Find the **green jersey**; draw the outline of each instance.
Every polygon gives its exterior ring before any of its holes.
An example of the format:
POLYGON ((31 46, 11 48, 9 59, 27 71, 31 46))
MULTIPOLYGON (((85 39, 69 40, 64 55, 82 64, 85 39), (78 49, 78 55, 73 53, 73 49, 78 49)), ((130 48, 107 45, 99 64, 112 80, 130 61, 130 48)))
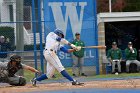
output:
POLYGON ((107 58, 111 58, 113 60, 117 59, 121 59, 122 58, 122 54, 121 49, 118 48, 116 49, 111 48, 109 51, 108 49, 107 58))
POLYGON ((133 54, 129 48, 126 48, 125 50, 126 60, 136 60, 137 56, 137 52, 136 48, 132 48, 134 49, 134 53, 133 54))
MULTIPOLYGON (((73 44, 76 46, 79 46, 84 47, 85 45, 83 41, 75 39, 72 43, 73 44)), ((79 51, 77 51, 73 52, 74 55, 80 58, 84 56, 84 49, 83 48, 79 51)))

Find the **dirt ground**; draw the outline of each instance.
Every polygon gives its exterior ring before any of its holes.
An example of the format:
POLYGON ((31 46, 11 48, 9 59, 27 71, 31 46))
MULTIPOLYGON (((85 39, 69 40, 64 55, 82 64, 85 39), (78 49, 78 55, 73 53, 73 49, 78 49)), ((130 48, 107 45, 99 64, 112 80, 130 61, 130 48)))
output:
POLYGON ((106 81, 97 81, 83 82, 86 83, 82 86, 72 86, 71 83, 54 83, 38 84, 37 87, 34 87, 30 84, 25 85, 27 86, 17 86, 19 87, 15 86, 5 85, 0 85, 0 93, 18 93, 27 92, 40 91, 44 91, 42 90, 47 91, 60 90, 64 90, 68 89, 67 90, 79 88, 113 88, 113 89, 117 88, 122 89, 122 88, 127 89, 127 88, 131 89, 132 88, 136 89, 140 89, 140 79, 129 79, 127 80, 112 80, 108 81, 110 80, 106 81))

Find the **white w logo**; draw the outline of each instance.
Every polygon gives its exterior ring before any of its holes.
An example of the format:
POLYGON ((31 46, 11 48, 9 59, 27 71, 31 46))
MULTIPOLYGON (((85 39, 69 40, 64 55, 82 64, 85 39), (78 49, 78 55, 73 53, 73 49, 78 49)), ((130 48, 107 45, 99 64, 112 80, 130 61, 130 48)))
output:
POLYGON ((80 18, 78 18, 78 13, 76 7, 78 6, 77 3, 78 2, 64 2, 64 6, 62 2, 49 2, 49 6, 52 8, 52 12, 54 17, 54 19, 56 23, 55 23, 57 28, 59 28, 63 30, 65 35, 66 33, 66 31, 68 23, 68 18, 69 18, 71 25, 73 33, 74 34, 75 32, 79 32, 79 33, 81 32, 82 24, 84 9, 84 8, 87 4, 87 2, 79 2, 79 6, 81 7, 80 10, 80 18), (66 7, 66 12, 64 17, 63 14, 65 13, 62 13, 62 6, 65 7, 66 7))

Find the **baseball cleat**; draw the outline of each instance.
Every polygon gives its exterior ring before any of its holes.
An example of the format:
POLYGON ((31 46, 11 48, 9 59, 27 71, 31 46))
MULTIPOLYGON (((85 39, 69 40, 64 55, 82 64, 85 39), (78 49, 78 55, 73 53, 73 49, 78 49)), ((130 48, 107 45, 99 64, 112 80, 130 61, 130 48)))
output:
POLYGON ((31 81, 32 85, 35 86, 36 86, 36 82, 37 82, 34 77, 31 81))
POLYGON ((85 83, 77 82, 79 81, 74 81, 73 80, 72 85, 83 85, 85 83))

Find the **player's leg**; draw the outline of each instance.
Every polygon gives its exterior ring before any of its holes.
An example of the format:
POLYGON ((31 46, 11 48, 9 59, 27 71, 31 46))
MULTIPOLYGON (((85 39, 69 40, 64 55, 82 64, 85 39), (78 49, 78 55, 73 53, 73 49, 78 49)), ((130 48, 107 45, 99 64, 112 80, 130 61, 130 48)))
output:
POLYGON ((77 57, 74 55, 72 55, 73 60, 73 64, 72 68, 73 76, 77 76, 76 72, 79 70, 77 69, 78 63, 78 57, 77 57))
POLYGON ((116 64, 113 60, 112 62, 112 73, 115 73, 115 66, 116 64))
POLYGON ((86 75, 85 74, 83 70, 84 62, 84 58, 82 57, 83 58, 79 58, 79 62, 80 74, 82 76, 88 76, 86 75))
POLYGON ((55 67, 54 69, 53 65, 48 62, 47 65, 47 74, 48 78, 52 78, 52 76, 53 76, 55 72, 55 67))
MULTIPOLYGON (((70 76, 68 74, 65 70, 60 61, 57 55, 53 53, 49 52, 51 53, 48 52, 44 52, 47 54, 43 56, 45 57, 45 58, 48 63, 52 65, 51 66, 51 67, 49 67, 50 65, 46 67, 49 69, 47 70, 49 70, 52 66, 56 69, 65 77, 69 80, 72 81, 74 81, 74 79, 70 76)), ((36 87, 36 81, 40 81, 45 79, 49 79, 48 78, 46 74, 44 74, 39 77, 31 80, 31 81, 34 87, 35 85, 36 87)), ((52 70, 51 69, 51 71, 52 71, 52 70)))
POLYGON ((118 69, 119 74, 121 71, 121 65, 119 60, 117 63, 118 69))
POLYGON ((9 77, 8 79, 8 83, 11 85, 18 86, 22 86, 26 85, 26 81, 24 77, 19 76, 15 76, 13 77, 9 77))
POLYGON ((37 81, 41 81, 52 77, 54 75, 55 69, 48 61, 47 64, 47 74, 43 74, 39 77, 36 78, 37 81))
MULTIPOLYGON (((32 85, 35 86, 36 86, 36 82, 39 81, 41 81, 45 79, 49 79, 48 78, 46 74, 42 74, 42 75, 36 78, 33 78, 31 81, 32 85)), ((46 56, 48 56, 48 50, 45 50, 44 53, 45 60, 47 61, 46 56)), ((47 68, 46 67, 46 69, 47 69, 47 68)))
POLYGON ((137 71, 139 71, 140 69, 140 62, 138 60, 134 60, 133 63, 135 63, 137 66, 137 71))
POLYGON ((59 56, 52 54, 54 55, 50 54, 51 60, 50 58, 50 62, 49 60, 50 64, 54 65, 52 66, 56 68, 55 69, 59 70, 57 71, 61 73, 63 77, 64 77, 73 83, 71 84, 74 85, 79 85, 84 84, 76 81, 77 80, 75 80, 70 76, 62 65, 59 58, 57 57, 59 56))
POLYGON ((126 72, 129 72, 129 68, 130 64, 132 61, 131 60, 127 60, 126 63, 126 72))
POLYGON ((59 71, 57 72, 59 72, 65 77, 69 80, 72 81, 74 81, 72 77, 68 75, 68 74, 65 70, 65 69, 62 65, 58 57, 59 56, 52 54, 54 55, 51 54, 49 55, 50 57, 49 61, 52 66, 56 69, 59 71))
POLYGON ((43 74, 40 76, 31 80, 33 86, 36 86, 36 81, 40 81, 50 78, 54 75, 55 69, 51 63, 48 61, 52 61, 50 60, 51 58, 47 55, 45 56, 47 60, 47 65, 46 70, 47 68, 47 74, 43 74))

